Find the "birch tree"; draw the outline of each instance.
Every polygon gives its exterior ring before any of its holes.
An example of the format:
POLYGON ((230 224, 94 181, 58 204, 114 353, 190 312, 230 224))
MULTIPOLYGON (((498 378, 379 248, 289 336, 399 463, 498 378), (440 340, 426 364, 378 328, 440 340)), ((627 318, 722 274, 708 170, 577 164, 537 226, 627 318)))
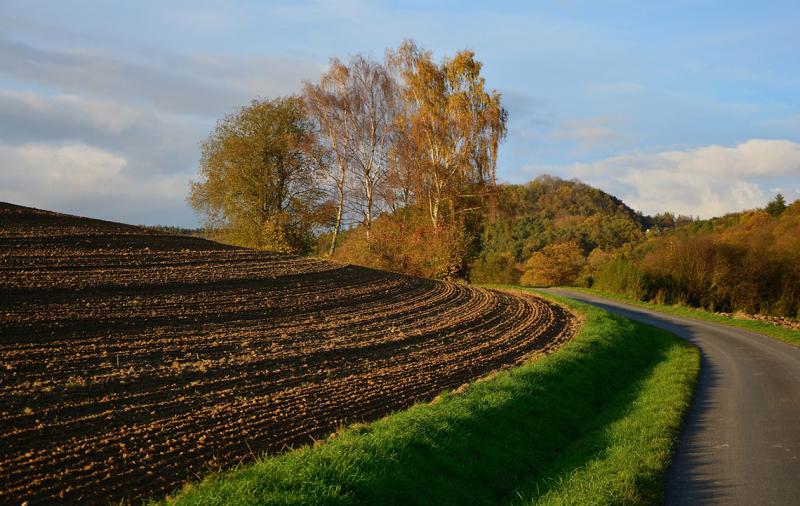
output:
POLYGON ((487 90, 485 80, 480 74, 482 67, 472 51, 464 50, 438 64, 433 61, 431 53, 422 49, 412 41, 405 41, 397 51, 389 53, 388 58, 392 66, 402 78, 402 96, 404 100, 408 126, 405 132, 409 143, 416 148, 411 163, 419 167, 418 182, 420 196, 424 199, 433 226, 438 227, 445 211, 453 218, 457 213, 471 210, 462 205, 475 198, 483 202, 495 185, 498 147, 506 134, 507 112, 500 103, 501 95, 495 90, 487 90))
POLYGON ((337 59, 332 59, 329 70, 322 77, 318 84, 305 84, 305 95, 315 119, 319 122, 321 131, 335 158, 335 165, 329 175, 338 205, 337 218, 329 251, 331 256, 335 250, 336 241, 347 212, 358 217, 368 236, 374 218, 384 205, 382 189, 386 182, 394 138, 397 108, 399 102, 398 87, 392 76, 383 65, 357 54, 346 64, 337 59))
POLYGON ((381 189, 386 186, 391 161, 393 145, 396 139, 396 126, 399 102, 398 86, 393 77, 382 64, 367 59, 360 55, 352 57, 348 67, 350 108, 352 115, 350 138, 350 145, 353 149, 351 168, 356 190, 353 201, 355 211, 359 214, 368 239, 374 216, 381 211, 385 203, 381 189))
POLYGON ((349 109, 348 88, 347 90, 348 70, 338 59, 332 59, 330 68, 321 78, 318 84, 306 83, 304 87, 304 97, 308 112, 318 125, 321 139, 331 153, 332 163, 325 165, 322 169, 328 182, 336 209, 331 241, 328 252, 329 256, 333 256, 344 218, 346 186, 346 181, 353 150, 350 144, 350 136, 348 132, 351 128, 352 114, 349 109))

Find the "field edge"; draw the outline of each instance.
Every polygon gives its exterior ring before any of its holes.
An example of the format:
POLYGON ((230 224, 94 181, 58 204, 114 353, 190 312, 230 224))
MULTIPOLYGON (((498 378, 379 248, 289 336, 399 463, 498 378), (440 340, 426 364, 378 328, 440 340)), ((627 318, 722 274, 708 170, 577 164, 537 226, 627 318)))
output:
POLYGON ((663 499, 664 481, 684 416, 690 403, 699 368, 699 350, 666 332, 616 316, 585 304, 519 287, 486 286, 535 294, 583 314, 586 320, 578 335, 556 352, 468 385, 459 395, 444 392, 435 403, 419 404, 369 424, 356 424, 339 431, 325 442, 265 459, 233 471, 211 476, 167 499, 167 504, 442 504, 618 502, 657 503, 663 499))

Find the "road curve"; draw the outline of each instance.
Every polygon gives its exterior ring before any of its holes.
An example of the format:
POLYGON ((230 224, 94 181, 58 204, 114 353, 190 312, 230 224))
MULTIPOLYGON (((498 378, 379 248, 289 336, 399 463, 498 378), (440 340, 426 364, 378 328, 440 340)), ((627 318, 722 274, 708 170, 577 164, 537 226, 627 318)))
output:
POLYGON ((619 302, 569 290, 553 289, 545 291, 588 303, 641 322, 662 328, 690 341, 699 347, 702 355, 700 377, 667 481, 666 503, 672 505, 722 504, 747 505, 800 505, 800 349, 769 337, 729 326, 667 315, 619 302))

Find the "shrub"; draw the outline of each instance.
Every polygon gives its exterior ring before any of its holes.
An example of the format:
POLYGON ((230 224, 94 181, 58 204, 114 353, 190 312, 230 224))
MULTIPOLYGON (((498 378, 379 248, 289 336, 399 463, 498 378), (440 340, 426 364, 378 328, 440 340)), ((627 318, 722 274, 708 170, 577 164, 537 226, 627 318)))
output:
POLYGON ((514 257, 511 253, 485 253, 470 265, 469 273, 471 282, 475 283, 510 284, 517 284, 521 274, 521 272, 514 257))
POLYGON ((550 244, 532 255, 525 265, 525 271, 520 280, 521 284, 529 286, 546 286, 574 284, 586 261, 577 242, 568 242, 557 244, 550 244))
POLYGON ((441 279, 457 279, 466 277, 466 264, 471 245, 468 235, 460 224, 442 225, 435 228, 421 211, 406 209, 390 215, 381 215, 372 225, 369 239, 362 227, 346 231, 336 252, 334 258, 338 260, 376 268, 425 277, 441 279))

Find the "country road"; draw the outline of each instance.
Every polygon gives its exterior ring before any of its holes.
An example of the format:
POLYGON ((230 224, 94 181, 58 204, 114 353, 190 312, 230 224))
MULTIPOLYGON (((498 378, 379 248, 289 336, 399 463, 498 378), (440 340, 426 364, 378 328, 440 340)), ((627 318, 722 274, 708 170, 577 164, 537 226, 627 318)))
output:
POLYGON ((619 302, 569 290, 552 289, 547 292, 585 302, 638 321, 665 329, 697 345, 702 353, 701 370, 695 396, 682 433, 667 483, 666 503, 672 505, 723 504, 748 505, 800 505, 800 349, 763 335, 723 325, 667 315, 619 302))

